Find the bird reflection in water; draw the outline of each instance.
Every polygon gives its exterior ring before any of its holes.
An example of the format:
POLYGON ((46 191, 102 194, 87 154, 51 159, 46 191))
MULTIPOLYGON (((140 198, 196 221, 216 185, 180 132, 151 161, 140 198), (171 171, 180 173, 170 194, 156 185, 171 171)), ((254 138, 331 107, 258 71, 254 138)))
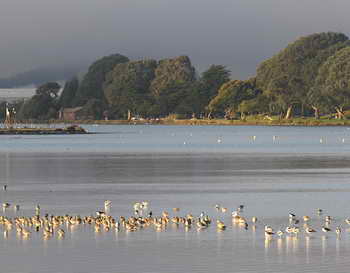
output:
POLYGON ((326 256, 327 240, 327 236, 323 235, 322 237, 321 235, 322 247, 322 256, 324 257, 326 256))
POLYGON ((277 245, 278 253, 280 256, 283 252, 283 240, 281 237, 277 239, 277 245))

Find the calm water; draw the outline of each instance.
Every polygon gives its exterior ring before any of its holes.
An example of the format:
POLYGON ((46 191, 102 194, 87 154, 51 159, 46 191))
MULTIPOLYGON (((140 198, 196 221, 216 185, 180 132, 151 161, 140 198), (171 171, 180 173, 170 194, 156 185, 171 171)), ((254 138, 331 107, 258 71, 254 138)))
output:
POLYGON ((0 213, 12 217, 18 215, 33 216, 35 205, 40 204, 43 213, 55 214, 90 215, 103 208, 103 202, 107 199, 112 201, 111 215, 115 217, 133 215, 132 206, 134 202, 146 200, 150 202, 150 208, 157 216, 164 210, 171 212, 174 207, 180 207, 179 216, 190 212, 196 216, 204 211, 215 219, 223 220, 227 225, 227 230, 218 233, 213 223, 207 230, 198 231, 194 228, 188 230, 169 225, 166 231, 158 232, 150 228, 134 232, 105 232, 95 233, 91 227, 81 226, 68 231, 64 239, 43 240, 41 234, 33 233, 27 240, 17 235, 15 229, 5 239, 0 226, 0 272, 126 272, 160 272, 347 272, 350 265, 350 234, 343 220, 350 216, 350 128, 344 127, 282 127, 138 126, 86 126, 88 130, 100 133, 91 135, 57 136, 0 136, 0 184, 8 184, 8 191, 0 191, 0 201, 19 204, 21 208, 17 213, 11 208, 0 213), (263 228, 267 224, 277 229, 288 226, 288 212, 312 216, 311 225, 320 231, 309 237, 302 233, 296 238, 287 237, 265 240, 263 228), (247 231, 231 223, 230 212, 241 204, 245 205, 243 217, 257 216, 259 220, 254 230, 250 225, 247 231), (315 213, 317 208, 324 208, 325 214, 334 216, 331 228, 341 225, 343 232, 339 238, 332 232, 325 235, 320 232, 322 221, 315 213), (227 207, 229 212, 225 214, 215 211, 215 203, 227 207))

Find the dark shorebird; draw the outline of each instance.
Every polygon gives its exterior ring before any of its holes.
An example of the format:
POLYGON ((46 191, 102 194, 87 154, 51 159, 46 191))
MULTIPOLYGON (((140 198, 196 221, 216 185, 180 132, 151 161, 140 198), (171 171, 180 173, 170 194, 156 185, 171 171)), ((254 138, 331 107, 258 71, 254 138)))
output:
POLYGON ((326 233, 331 231, 331 229, 326 227, 322 227, 322 231, 326 233))

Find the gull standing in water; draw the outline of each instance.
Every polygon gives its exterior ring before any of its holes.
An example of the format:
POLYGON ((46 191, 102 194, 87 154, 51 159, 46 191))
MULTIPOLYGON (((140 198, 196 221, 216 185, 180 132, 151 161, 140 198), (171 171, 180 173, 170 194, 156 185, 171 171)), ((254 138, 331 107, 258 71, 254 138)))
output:
POLYGON ((335 231, 338 236, 340 236, 341 232, 341 228, 339 226, 335 228, 337 229, 335 231))

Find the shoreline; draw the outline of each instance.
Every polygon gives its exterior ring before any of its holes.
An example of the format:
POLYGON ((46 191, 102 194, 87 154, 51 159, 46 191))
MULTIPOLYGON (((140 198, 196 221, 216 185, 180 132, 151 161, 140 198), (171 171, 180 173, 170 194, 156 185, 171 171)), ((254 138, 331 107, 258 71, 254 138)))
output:
POLYGON ((85 124, 108 125, 171 125, 194 126, 264 126, 303 126, 307 127, 324 126, 350 126, 350 120, 325 119, 301 118, 294 118, 296 119, 284 120, 261 120, 263 119, 239 120, 211 119, 212 120, 204 119, 170 119, 148 120, 135 120, 131 121, 125 120, 69 120, 61 121, 63 120, 38 121, 28 121, 24 123, 41 124, 85 124))

